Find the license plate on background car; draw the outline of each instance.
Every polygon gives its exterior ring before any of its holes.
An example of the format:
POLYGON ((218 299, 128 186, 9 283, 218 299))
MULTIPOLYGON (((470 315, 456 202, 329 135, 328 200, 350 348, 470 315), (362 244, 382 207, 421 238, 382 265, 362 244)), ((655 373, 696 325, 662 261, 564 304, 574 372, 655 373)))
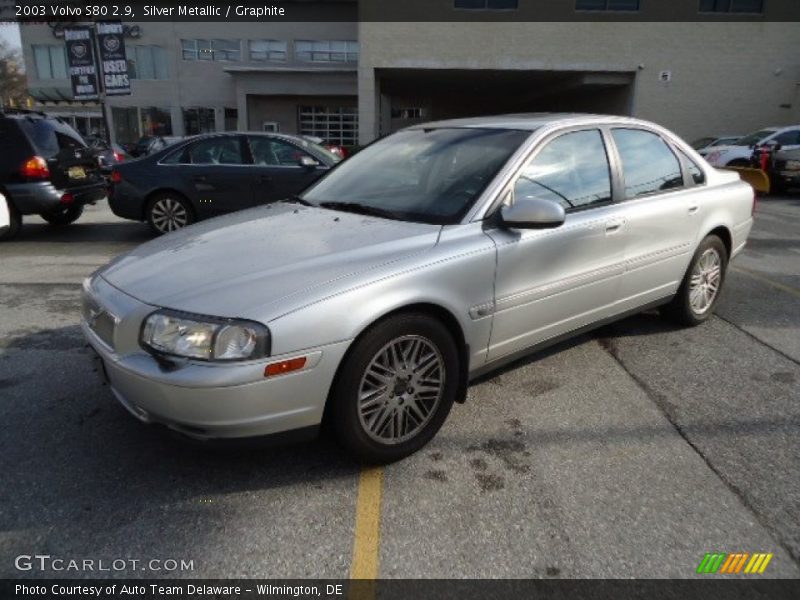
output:
POLYGON ((72 179, 86 179, 86 173, 84 168, 80 166, 73 166, 68 169, 68 176, 72 179))

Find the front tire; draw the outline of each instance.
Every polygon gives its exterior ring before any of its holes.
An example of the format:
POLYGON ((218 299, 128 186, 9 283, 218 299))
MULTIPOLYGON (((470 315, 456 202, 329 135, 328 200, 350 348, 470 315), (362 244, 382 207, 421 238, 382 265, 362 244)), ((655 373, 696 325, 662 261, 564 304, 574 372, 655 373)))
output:
POLYGON ((61 207, 51 212, 40 214, 41 218, 45 220, 49 224, 55 226, 65 226, 74 223, 83 214, 84 208, 82 205, 78 206, 71 206, 61 207))
POLYGON ((343 362, 332 391, 331 424, 339 443, 360 461, 373 464, 386 464, 413 454, 429 442, 445 422, 459 389, 459 355, 453 338, 445 326, 435 319, 419 312, 389 318, 377 324, 359 338, 343 362))
POLYGON ((163 234, 183 228, 193 223, 195 219, 193 210, 189 202, 182 196, 172 193, 165 193, 154 196, 147 206, 146 215, 147 221, 153 231, 158 234, 163 234))
POLYGON ((709 235, 703 240, 694 255, 680 287, 676 295, 670 303, 665 307, 664 311, 669 318, 681 325, 694 326, 701 324, 711 316, 718 300, 725 276, 728 262, 728 255, 726 247, 720 238, 714 235, 709 235))

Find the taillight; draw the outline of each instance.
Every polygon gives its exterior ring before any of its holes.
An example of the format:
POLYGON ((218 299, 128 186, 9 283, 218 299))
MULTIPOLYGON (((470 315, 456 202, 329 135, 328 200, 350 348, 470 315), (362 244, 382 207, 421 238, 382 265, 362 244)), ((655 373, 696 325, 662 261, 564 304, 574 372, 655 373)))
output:
POLYGON ((70 193, 65 193, 61 196, 60 201, 62 204, 69 205, 74 203, 74 196, 70 193))
POLYGON ((115 151, 113 154, 116 161, 119 162, 123 162, 124 160, 124 155, 120 153, 115 151))
POLYGON ((23 164, 20 173, 25 179, 49 179, 50 175, 50 172, 45 159, 39 156, 34 156, 23 164))
POLYGON ((120 172, 116 170, 112 170, 110 177, 111 182, 117 184, 122 182, 122 177, 120 172))

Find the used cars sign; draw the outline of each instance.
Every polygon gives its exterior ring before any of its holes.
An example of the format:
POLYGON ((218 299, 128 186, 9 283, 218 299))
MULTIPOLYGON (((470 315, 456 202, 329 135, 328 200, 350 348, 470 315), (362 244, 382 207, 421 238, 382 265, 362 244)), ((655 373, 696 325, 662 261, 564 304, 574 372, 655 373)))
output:
POLYGON ((99 46, 99 56, 104 88, 107 95, 127 95, 131 93, 125 52, 123 26, 121 22, 98 22, 96 26, 99 46))

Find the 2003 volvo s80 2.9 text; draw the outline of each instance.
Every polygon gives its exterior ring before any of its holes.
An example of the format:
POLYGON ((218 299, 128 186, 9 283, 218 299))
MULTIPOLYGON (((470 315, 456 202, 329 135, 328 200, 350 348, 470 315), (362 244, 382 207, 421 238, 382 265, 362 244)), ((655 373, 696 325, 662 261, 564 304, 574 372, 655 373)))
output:
POLYGON ((283 432, 312 433, 324 422, 347 449, 366 462, 388 462, 408 455, 426 444, 444 423, 454 401, 464 401, 470 379, 546 344, 655 305, 682 324, 696 325, 708 318, 717 302, 729 262, 744 246, 752 224, 754 193, 736 174, 713 169, 681 139, 655 124, 619 117, 550 114, 508 116, 438 122, 411 127, 376 142, 338 166, 296 198, 200 223, 143 245, 103 267, 85 282, 83 330, 117 399, 141 421, 161 423, 195 438, 235 438, 283 432))

